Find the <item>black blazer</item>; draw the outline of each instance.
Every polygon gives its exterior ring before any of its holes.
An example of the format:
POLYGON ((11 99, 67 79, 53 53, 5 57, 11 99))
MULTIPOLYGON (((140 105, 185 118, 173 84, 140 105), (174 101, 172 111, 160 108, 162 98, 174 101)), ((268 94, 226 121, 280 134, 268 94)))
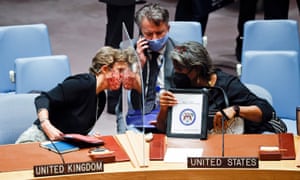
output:
MULTIPOLYGON (((178 43, 178 42, 169 37, 168 42, 167 40, 166 48, 164 56, 165 60, 164 67, 164 81, 165 89, 174 88, 175 86, 174 82, 173 81, 174 72, 173 63, 171 59, 170 58, 170 53, 178 43)), ((140 109, 141 107, 142 101, 140 93, 139 94, 136 90, 132 90, 131 93, 131 102, 134 109, 140 109)), ((144 82, 143 82, 144 84, 146 83, 144 82)))

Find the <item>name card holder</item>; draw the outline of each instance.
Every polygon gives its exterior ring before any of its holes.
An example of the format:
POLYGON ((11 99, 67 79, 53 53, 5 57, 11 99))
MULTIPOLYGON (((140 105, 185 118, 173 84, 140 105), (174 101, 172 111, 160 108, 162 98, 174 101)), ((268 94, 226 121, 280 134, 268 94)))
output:
POLYGON ((89 162, 71 163, 57 164, 37 165, 33 167, 34 177, 51 176, 63 175, 72 174, 87 173, 102 172, 104 171, 103 162, 104 161, 93 161, 89 162))
POLYGON ((259 166, 259 161, 257 157, 188 157, 187 160, 187 164, 188 168, 258 168, 259 166))

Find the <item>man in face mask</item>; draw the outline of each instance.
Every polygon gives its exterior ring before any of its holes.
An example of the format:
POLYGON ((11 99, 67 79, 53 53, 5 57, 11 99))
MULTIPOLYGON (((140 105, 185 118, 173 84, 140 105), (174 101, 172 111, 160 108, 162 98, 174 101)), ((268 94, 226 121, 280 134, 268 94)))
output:
MULTIPOLYGON (((151 113, 158 108, 158 104, 154 102, 158 93, 156 92, 161 89, 175 87, 175 86, 172 80, 174 73, 172 61, 169 57, 170 53, 174 48, 176 44, 168 35, 169 29, 170 29, 169 22, 169 14, 168 10, 162 7, 158 4, 146 4, 140 9, 136 12, 135 21, 140 31, 140 35, 136 41, 136 51, 140 61, 142 74, 141 80, 143 81, 143 89, 144 93, 142 93, 142 89, 133 89, 131 92, 131 101, 133 109, 137 110, 142 108, 142 102, 144 101, 145 114, 151 113), (141 95, 144 94, 144 97, 141 95)), ((117 132, 121 133, 127 130, 126 128, 118 126, 117 132)), ((122 117, 118 117, 119 120, 122 117)))

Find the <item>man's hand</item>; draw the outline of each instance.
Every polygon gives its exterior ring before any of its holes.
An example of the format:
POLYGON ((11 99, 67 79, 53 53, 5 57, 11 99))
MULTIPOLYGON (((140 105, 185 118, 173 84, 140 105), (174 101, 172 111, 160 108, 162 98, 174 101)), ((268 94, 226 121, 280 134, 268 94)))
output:
POLYGON ((144 53, 146 49, 150 48, 149 47, 148 43, 146 39, 144 37, 140 36, 137 42, 136 46, 136 50, 140 60, 141 66, 143 68, 145 64, 147 59, 145 53, 144 53))

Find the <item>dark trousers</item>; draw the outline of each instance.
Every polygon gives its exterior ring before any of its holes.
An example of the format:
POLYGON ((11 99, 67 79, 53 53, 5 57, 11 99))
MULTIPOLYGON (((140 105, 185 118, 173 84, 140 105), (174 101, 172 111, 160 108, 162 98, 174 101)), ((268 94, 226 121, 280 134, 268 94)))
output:
MULTIPOLYGON (((264 19, 288 19, 289 1, 290 0, 264 0, 264 5, 263 3, 264 9, 264 19)), ((244 24, 246 21, 255 19, 257 4, 258 0, 240 0, 240 5, 238 23, 238 31, 240 36, 243 36, 244 24)))
POLYGON ((210 1, 208 0, 179 0, 176 6, 175 19, 175 21, 195 21, 200 22, 202 30, 202 37, 205 33, 206 27, 208 21, 209 13, 210 1))
MULTIPOLYGON (((238 30, 238 35, 236 39, 236 54, 238 61, 241 61, 242 41, 241 37, 243 36, 244 26, 245 21, 254 20, 256 15, 257 4, 258 0, 240 0, 239 3, 239 14, 237 26, 238 30)), ((263 1, 264 13, 264 19, 288 19, 289 4, 289 0, 265 0, 263 1)))
MULTIPOLYGON (((111 46, 115 48, 119 48, 119 43, 123 40, 122 31, 122 22, 124 22, 128 31, 130 38, 133 38, 134 26, 134 22, 135 4, 127 6, 120 6, 107 4, 107 22, 106 28, 105 45, 111 46)), ((107 108, 107 112, 110 113, 115 114, 115 108, 118 102, 120 94, 121 94, 121 90, 118 90, 114 91, 107 91, 108 95, 107 108)))
POLYGON ((111 46, 115 48, 119 48, 119 45, 122 40, 122 22, 124 22, 128 31, 129 35, 132 39, 133 35, 134 29, 134 19, 135 5, 125 6, 121 6, 111 5, 107 4, 107 22, 106 28, 105 45, 107 45, 111 46))

